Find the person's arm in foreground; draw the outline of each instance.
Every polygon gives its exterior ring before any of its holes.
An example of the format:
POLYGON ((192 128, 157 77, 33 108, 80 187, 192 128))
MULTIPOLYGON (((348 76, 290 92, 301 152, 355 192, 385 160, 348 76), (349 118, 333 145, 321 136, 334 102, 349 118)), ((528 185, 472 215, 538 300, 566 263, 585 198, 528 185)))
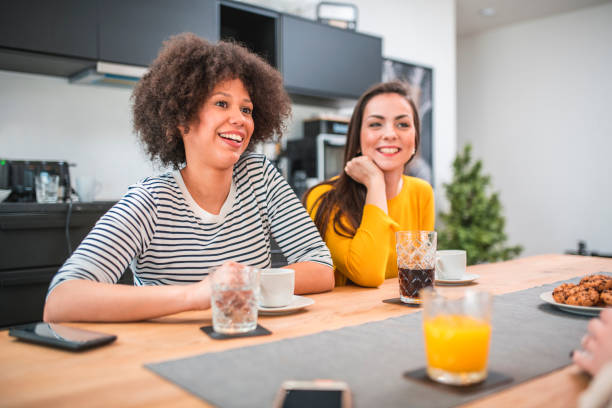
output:
POLYGON ((139 287, 90 281, 82 279, 75 279, 66 281, 58 285, 49 295, 45 304, 43 320, 48 322, 71 321, 135 321, 148 319, 190 310, 206 309, 210 307, 210 285, 207 277, 199 283, 187 285, 149 286, 139 287))
POLYGON ((574 351, 573 356, 574 362, 581 368, 594 376, 590 383, 588 388, 581 394, 577 404, 578 408, 597 408, 610 407, 612 400, 612 309, 606 308, 600 314, 599 318, 594 318, 589 322, 587 334, 583 337, 582 344, 583 351, 574 351))
POLYGON ((603 366, 607 363, 612 363, 612 308, 605 308, 600 314, 599 318, 594 318, 589 322, 587 332, 583 338, 581 346, 583 350, 578 350, 573 353, 573 360, 578 366, 592 375, 596 375, 603 366))

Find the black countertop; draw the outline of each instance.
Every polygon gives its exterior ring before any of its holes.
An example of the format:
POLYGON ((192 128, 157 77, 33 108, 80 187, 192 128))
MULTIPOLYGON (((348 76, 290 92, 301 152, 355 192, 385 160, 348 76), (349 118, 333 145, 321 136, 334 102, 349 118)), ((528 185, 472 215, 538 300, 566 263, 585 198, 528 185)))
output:
MULTIPOLYGON (((0 214, 21 213, 60 213, 68 211, 69 203, 20 203, 4 202, 0 204, 0 214)), ((96 201, 94 202, 72 202, 72 212, 95 212, 106 211, 112 207, 117 201, 96 201)))

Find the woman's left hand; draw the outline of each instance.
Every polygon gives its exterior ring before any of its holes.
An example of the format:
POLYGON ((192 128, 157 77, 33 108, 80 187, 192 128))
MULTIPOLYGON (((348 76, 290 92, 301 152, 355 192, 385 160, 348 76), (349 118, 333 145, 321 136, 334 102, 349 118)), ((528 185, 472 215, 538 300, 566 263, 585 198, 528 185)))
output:
POLYGON ((388 214, 385 180, 383 172, 371 158, 366 156, 359 156, 350 160, 345 167, 345 172, 354 180, 364 185, 367 190, 365 204, 371 204, 377 206, 386 214, 388 214))
POLYGON ((375 185, 384 185, 384 176, 382 171, 371 158, 364 156, 358 156, 347 162, 345 166, 345 172, 354 180, 362 184, 368 189, 375 185))

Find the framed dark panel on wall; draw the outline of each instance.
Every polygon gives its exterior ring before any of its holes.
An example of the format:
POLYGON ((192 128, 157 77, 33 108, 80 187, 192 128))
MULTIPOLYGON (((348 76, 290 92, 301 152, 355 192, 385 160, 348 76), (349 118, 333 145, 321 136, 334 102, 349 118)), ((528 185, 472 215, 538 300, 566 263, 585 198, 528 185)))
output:
POLYGON ((423 178, 427 180, 433 185, 433 68, 392 59, 383 59, 382 81, 399 80, 407 82, 412 90, 412 96, 416 103, 419 110, 421 128, 420 155, 423 161, 413 160, 415 176, 423 178))

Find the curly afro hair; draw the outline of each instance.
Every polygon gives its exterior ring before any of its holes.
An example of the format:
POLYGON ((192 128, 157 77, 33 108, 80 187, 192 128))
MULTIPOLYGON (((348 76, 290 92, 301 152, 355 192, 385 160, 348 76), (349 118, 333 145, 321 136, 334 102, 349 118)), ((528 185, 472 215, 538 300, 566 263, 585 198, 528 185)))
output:
POLYGON ((166 41, 156 60, 152 63, 149 70, 136 86, 132 94, 133 106, 133 126, 151 159, 160 162, 164 165, 179 168, 184 164, 186 159, 182 136, 178 126, 186 126, 198 122, 198 113, 206 99, 217 84, 226 80, 241 79, 253 103, 254 130, 248 149, 258 142, 272 139, 276 136, 280 137, 285 129, 285 121, 291 113, 291 100, 284 89, 281 74, 260 57, 240 45, 230 42, 223 41, 213 44, 190 33, 183 33, 172 37, 166 41))

